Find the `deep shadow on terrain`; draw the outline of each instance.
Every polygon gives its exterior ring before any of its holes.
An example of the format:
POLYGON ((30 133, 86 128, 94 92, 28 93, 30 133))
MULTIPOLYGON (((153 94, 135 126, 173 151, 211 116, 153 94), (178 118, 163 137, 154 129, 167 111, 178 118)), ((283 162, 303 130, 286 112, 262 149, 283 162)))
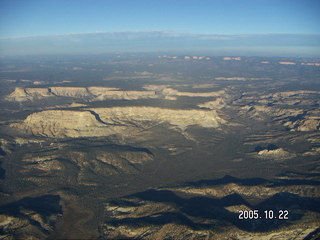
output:
MULTIPOLYGON (((282 227, 293 224, 304 216, 307 211, 320 212, 320 198, 300 197, 299 195, 286 192, 279 192, 270 197, 264 199, 257 204, 253 204, 243 198, 240 194, 234 193, 221 198, 216 198, 204 196, 195 196, 192 194, 185 193, 181 196, 171 190, 152 189, 125 197, 125 199, 115 199, 110 201, 110 205, 122 207, 134 207, 143 206, 146 202, 151 203, 164 203, 169 206, 173 206, 175 211, 165 212, 160 212, 147 216, 130 218, 126 218, 124 213, 121 219, 110 218, 107 222, 112 226, 118 227, 122 225, 126 225, 136 227, 150 226, 154 225, 159 226, 166 224, 173 223, 183 225, 194 230, 209 230, 216 227, 220 228, 233 225, 242 230, 249 232, 264 232, 276 230, 282 227), (238 205, 246 206, 252 209, 259 211, 259 219, 239 219, 239 213, 227 210, 226 207, 238 205), (288 219, 279 219, 279 210, 288 210, 288 219), (264 211, 274 211, 274 219, 266 219, 264 211)), ((280 180, 270 181, 262 178, 246 179, 239 179, 231 176, 227 176, 221 179, 208 180, 190 183, 183 185, 192 188, 204 187, 210 188, 210 186, 223 185, 230 183, 236 183, 240 185, 251 186, 257 186, 262 185, 270 187, 283 186, 292 186, 298 184, 307 184, 319 186, 319 181, 297 181, 280 180)))
POLYGON ((54 227, 57 218, 56 216, 63 214, 60 202, 60 195, 44 195, 37 197, 26 197, 20 200, 4 205, 0 206, 0 214, 7 217, 11 222, 10 226, 4 228, 0 228, 0 232, 1 236, 6 236, 8 233, 15 238, 22 239, 26 237, 37 236, 39 231, 46 235, 50 233, 54 227), (24 228, 26 228, 28 232, 19 232, 24 228), (30 224, 29 228, 26 223, 30 224))
POLYGON ((275 179, 271 181, 263 178, 240 178, 242 179, 231 176, 227 175, 226 176, 220 179, 208 180, 202 180, 195 182, 186 182, 188 183, 181 185, 183 186, 200 187, 207 186, 222 185, 230 183, 236 183, 240 185, 247 186, 265 185, 269 187, 283 186, 298 185, 312 185, 316 186, 320 185, 320 181, 312 180, 290 179, 275 179))
POLYGON ((29 197, 27 197, 12 203, 4 205, 0 207, 0 212, 2 213, 11 214, 15 215, 20 213, 19 209, 22 208, 31 210, 39 213, 39 214, 47 216, 53 213, 62 213, 62 211, 61 207, 59 203, 61 198, 57 195, 44 195, 42 196, 33 198, 29 197))

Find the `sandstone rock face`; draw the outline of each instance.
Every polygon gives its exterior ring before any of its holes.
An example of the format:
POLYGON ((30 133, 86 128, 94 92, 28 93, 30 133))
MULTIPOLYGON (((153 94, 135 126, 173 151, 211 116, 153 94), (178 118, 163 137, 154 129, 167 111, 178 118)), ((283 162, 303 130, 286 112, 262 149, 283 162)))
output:
POLYGON ((116 91, 120 89, 118 88, 109 87, 105 87, 91 86, 93 87, 89 87, 87 88, 89 92, 96 96, 103 94, 104 94, 108 91, 116 91))
POLYGON ((320 120, 318 119, 306 119, 308 120, 301 121, 300 125, 297 128, 298 131, 315 131, 320 129, 320 120))
POLYGON ((12 101, 16 101, 20 102, 25 101, 39 99, 52 96, 52 95, 47 88, 25 88, 17 87, 14 92, 13 92, 5 98, 7 99, 5 100, 12 101))
POLYGON ((96 101, 108 99, 120 99, 131 100, 145 98, 157 98, 157 97, 154 91, 120 91, 116 88, 100 87, 60 87, 38 88, 23 88, 17 87, 14 92, 13 92, 5 98, 8 101, 19 101, 17 102, 31 101, 44 98, 56 96, 63 97, 70 97, 77 98, 92 99, 96 101))
POLYGON ((305 118, 294 121, 287 121, 282 124, 287 127, 292 131, 299 131, 303 132, 316 131, 320 129, 320 119, 313 119, 308 116, 305 116, 305 118))
MULTIPOLYGON (((197 97, 209 97, 220 96, 226 93, 225 90, 221 90, 212 92, 181 92, 175 89, 169 87, 169 85, 146 85, 145 84, 144 89, 151 90, 155 91, 162 95, 167 96, 178 96, 197 97)), ((195 88, 201 88, 201 84, 200 87, 196 87, 198 86, 197 84, 195 88)), ((206 83, 204 86, 208 86, 206 83)), ((209 84, 209 86, 213 86, 211 85, 209 84)))
POLYGON ((198 104, 198 107, 202 108, 215 109, 220 109, 226 106, 226 104, 223 98, 219 97, 215 99, 215 100, 207 102, 200 104, 198 104))
POLYGON ((14 89, 16 90, 4 98, 8 101, 19 101, 17 102, 31 101, 44 98, 56 96, 61 97, 69 97, 87 99, 93 101, 99 101, 109 99, 115 99, 134 100, 139 99, 160 98, 171 99, 175 100, 175 96, 200 97, 204 97, 221 96, 226 92, 223 90, 212 92, 180 92, 177 90, 170 88, 165 85, 149 85, 145 87, 146 91, 122 91, 117 88, 101 87, 60 87, 38 88, 24 88, 18 87, 14 89))
POLYGON ((234 183, 229 183, 224 185, 218 185, 214 187, 213 186, 191 187, 190 186, 184 187, 180 187, 174 188, 174 191, 184 192, 184 193, 201 195, 202 196, 209 196, 217 198, 223 198, 233 194, 238 194, 246 198, 262 200, 266 198, 269 198, 278 193, 284 192, 288 192, 292 194, 296 194, 302 197, 317 198, 320 193, 320 187, 315 188, 312 186, 306 184, 304 185, 293 185, 289 187, 285 186, 279 186, 275 187, 260 185, 248 186, 240 184, 234 183))
POLYGON ((224 94, 226 92, 223 90, 211 92, 180 92, 176 90, 169 88, 167 88, 163 90, 163 93, 167 95, 185 96, 192 97, 207 97, 220 96, 224 94))
POLYGON ((9 141, 5 139, 0 138, 0 157, 12 152, 12 148, 11 150, 13 144, 9 141))
POLYGON ((187 127, 191 125, 198 125, 202 127, 214 128, 218 128, 221 124, 227 122, 221 118, 216 111, 198 110, 179 110, 162 108, 152 107, 115 107, 113 108, 97 108, 91 109, 99 115, 104 122, 113 123, 119 123, 125 125, 135 125, 137 124, 142 126, 146 123, 158 123, 167 122, 172 125, 176 126, 183 130, 187 127))
POLYGON ((191 87, 194 89, 201 89, 212 88, 217 86, 217 84, 211 83, 207 83, 205 84, 195 84, 191 87))
POLYGON ((25 120, 20 123, 10 125, 23 130, 30 134, 52 137, 85 137, 106 136, 116 134, 124 135, 129 134, 127 130, 134 131, 138 131, 159 124, 168 123, 181 130, 185 130, 188 126, 195 125, 208 128, 219 128, 221 124, 227 123, 221 118, 215 110, 178 110, 149 107, 115 107, 113 108, 100 108, 88 109, 81 111, 59 110, 50 110, 34 113, 28 116, 25 120))
POLYGON ((295 156, 295 155, 281 148, 277 148, 279 149, 271 150, 265 149, 258 152, 258 157, 269 159, 281 160, 288 159, 289 159, 295 156))
POLYGON ((133 100, 140 99, 157 98, 157 97, 154 91, 105 91, 104 93, 102 92, 98 95, 96 96, 94 100, 97 101, 109 99, 116 99, 133 100))
POLYGON ((303 110, 301 109, 281 109, 276 107, 258 106, 253 106, 253 109, 250 110, 254 110, 258 112, 264 113, 270 116, 277 117, 285 118, 292 117, 296 117, 299 115, 303 114, 303 110))
POLYGON ((279 63, 279 64, 288 65, 296 65, 296 63, 294 62, 282 61, 280 62, 279 63))
POLYGON ((57 110, 49 110, 31 114, 22 123, 12 124, 11 126, 21 129, 25 130, 27 133, 37 135, 51 137, 79 137, 102 136, 109 135, 113 133, 112 129, 107 128, 106 125, 98 121, 93 114, 88 111, 79 111, 57 110))
POLYGON ((47 89, 54 95, 59 96, 73 97, 80 98, 91 96, 91 94, 88 90, 87 88, 79 87, 51 87, 47 89))
POLYGON ((320 155, 320 147, 315 147, 313 148, 309 151, 304 152, 303 155, 304 156, 309 156, 307 155, 311 156, 309 155, 313 156, 320 155))

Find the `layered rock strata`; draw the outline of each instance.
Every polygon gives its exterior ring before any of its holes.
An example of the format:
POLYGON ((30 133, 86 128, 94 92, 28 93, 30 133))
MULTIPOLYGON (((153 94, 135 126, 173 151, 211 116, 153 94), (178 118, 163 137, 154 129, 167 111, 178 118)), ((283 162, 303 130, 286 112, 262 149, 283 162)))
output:
POLYGON ((207 128, 218 128, 227 122, 220 117, 216 111, 212 110, 179 110, 150 107, 114 107, 112 108, 100 108, 86 109, 81 111, 61 110, 51 110, 43 111, 31 114, 26 119, 19 123, 11 124, 11 126, 25 131, 29 134, 51 137, 89 137, 106 136, 114 134, 127 135, 129 129, 131 134, 160 124, 167 123, 182 131, 192 125, 196 125, 207 128))
POLYGON ((60 87, 38 88, 25 88, 17 87, 14 91, 5 98, 8 101, 19 101, 17 102, 31 101, 55 96, 62 97, 84 98, 96 100, 115 99, 123 99, 130 100, 144 98, 155 98, 157 97, 154 91, 119 91, 118 88, 98 87, 60 87))
POLYGON ((162 98, 173 100, 178 96, 195 97, 207 97, 220 96, 226 92, 223 90, 212 92, 181 92, 177 90, 160 85, 156 86, 149 87, 145 87, 146 90, 140 91, 124 91, 117 88, 101 87, 59 87, 37 88, 25 88, 17 87, 12 93, 4 98, 8 101, 16 101, 20 102, 31 101, 55 96, 62 97, 66 97, 81 98, 88 99, 92 101, 99 101, 109 99, 115 99, 134 100, 139 99, 162 98))

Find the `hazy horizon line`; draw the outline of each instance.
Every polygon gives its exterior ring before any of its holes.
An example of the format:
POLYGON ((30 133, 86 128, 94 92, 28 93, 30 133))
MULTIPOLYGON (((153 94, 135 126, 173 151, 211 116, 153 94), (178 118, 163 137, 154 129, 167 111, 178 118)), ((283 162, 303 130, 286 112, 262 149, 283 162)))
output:
POLYGON ((210 52, 221 55, 250 55, 305 56, 320 57, 320 34, 296 33, 259 33, 251 34, 247 33, 241 34, 215 34, 185 33, 165 30, 167 31, 143 30, 145 31, 102 31, 75 33, 71 33, 56 35, 38 35, 28 36, 6 37, 0 38, 0 55, 30 55, 58 53, 81 53, 132 52, 210 52))
POLYGON ((201 33, 183 32, 168 30, 125 30, 121 31, 105 31, 83 32, 76 32, 56 34, 45 34, 33 35, 11 36, 6 36, 0 37, 0 40, 10 40, 27 38, 31 38, 54 37, 74 36, 81 35, 110 34, 133 33, 159 33, 171 35, 177 35, 177 37, 182 36, 180 37, 187 36, 214 36, 221 37, 226 36, 230 37, 245 36, 256 36, 279 35, 286 35, 315 36, 320 36, 320 33, 300 33, 280 32, 258 33, 235 33, 231 34, 215 33, 201 33))

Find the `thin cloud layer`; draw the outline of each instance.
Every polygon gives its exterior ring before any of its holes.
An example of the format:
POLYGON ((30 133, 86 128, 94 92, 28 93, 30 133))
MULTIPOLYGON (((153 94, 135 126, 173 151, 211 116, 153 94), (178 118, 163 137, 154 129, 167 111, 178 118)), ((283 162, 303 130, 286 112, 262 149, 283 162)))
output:
POLYGON ((240 54, 245 55, 258 55, 283 56, 311 56, 316 57, 320 56, 320 34, 253 34, 231 35, 197 34, 172 32, 166 31, 127 31, 123 32, 104 32, 82 33, 73 33, 62 35, 36 36, 27 36, 0 38, 0 50, 2 56, 21 55, 54 54, 85 54, 96 53, 121 52, 191 52, 208 52, 208 54, 230 54, 232 51, 236 55, 240 54))

